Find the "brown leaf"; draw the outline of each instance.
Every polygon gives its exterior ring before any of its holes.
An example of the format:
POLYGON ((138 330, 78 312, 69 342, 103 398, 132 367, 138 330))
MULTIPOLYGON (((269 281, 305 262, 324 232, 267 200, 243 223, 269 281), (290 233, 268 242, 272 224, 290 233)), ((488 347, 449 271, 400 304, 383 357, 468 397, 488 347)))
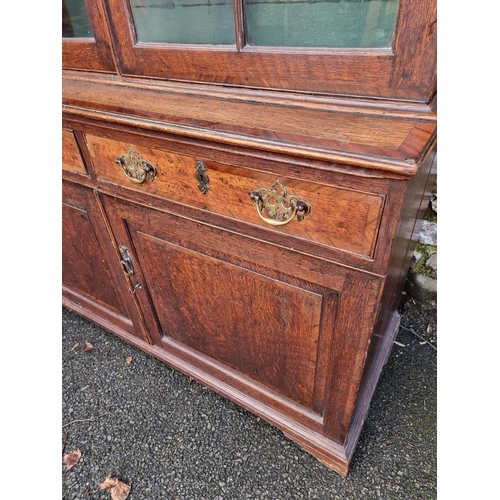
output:
POLYGON ((431 329, 431 325, 429 324, 426 331, 428 332, 426 333, 430 333, 431 329))
POLYGON ((112 500, 124 500, 128 497, 131 487, 128 485, 120 481, 118 481, 116 485, 116 486, 111 489, 111 496, 112 500))
POLYGON ((80 344, 78 343, 76 343, 70 351, 74 351, 80 344))
POLYGON ((84 347, 83 352, 87 352, 93 350, 94 348, 94 347, 91 343, 87 342, 86 342, 84 347))
POLYGON ((74 466, 78 463, 81 457, 81 451, 78 449, 64 456, 64 461, 66 465, 66 469, 68 470, 74 466))
POLYGON ((99 484, 100 488, 102 489, 109 490, 110 488, 115 486, 118 480, 109 476, 107 476, 104 482, 99 484))
POLYGON ((110 477, 112 476, 107 476, 105 481, 99 485, 101 489, 104 489, 111 493, 111 500, 124 500, 128 497, 131 487, 115 478, 110 477))
POLYGON ((128 358, 127 356, 126 363, 129 364, 132 362, 132 358, 130 355, 128 358))

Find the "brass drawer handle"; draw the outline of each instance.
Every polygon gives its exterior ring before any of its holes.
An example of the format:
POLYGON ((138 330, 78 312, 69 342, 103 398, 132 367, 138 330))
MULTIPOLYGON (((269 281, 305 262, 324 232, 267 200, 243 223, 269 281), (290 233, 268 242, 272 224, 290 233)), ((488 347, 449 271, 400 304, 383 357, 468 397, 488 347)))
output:
POLYGON ((115 160, 120 166, 122 170, 129 180, 137 184, 142 184, 148 179, 153 182, 157 174, 157 170, 155 166, 146 160, 144 160, 131 146, 128 152, 119 157, 115 160))
POLYGON ((251 200, 255 204, 259 217, 265 222, 273 226, 281 226, 289 223, 296 217, 298 222, 302 221, 311 211, 310 205, 305 201, 300 199, 294 195, 288 195, 287 190, 279 181, 276 181, 269 190, 264 187, 250 193, 251 200), (263 216, 264 212, 267 216, 263 216))

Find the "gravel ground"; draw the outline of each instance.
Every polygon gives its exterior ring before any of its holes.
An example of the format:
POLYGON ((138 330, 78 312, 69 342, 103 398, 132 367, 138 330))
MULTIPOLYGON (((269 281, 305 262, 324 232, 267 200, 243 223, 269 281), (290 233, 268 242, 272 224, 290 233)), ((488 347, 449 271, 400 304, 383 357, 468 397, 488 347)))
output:
POLYGON ((67 500, 112 498, 98 486, 110 475, 131 486, 129 500, 337 499, 342 500, 371 499, 437 499, 437 421, 436 310, 425 311, 412 298, 401 304, 402 322, 392 353, 383 371, 347 478, 343 478, 323 465, 266 422, 66 309, 62 313, 62 457, 77 449, 82 452, 79 463, 67 471, 62 459, 62 499, 67 500), (95 349, 83 353, 85 342, 90 342, 95 349))

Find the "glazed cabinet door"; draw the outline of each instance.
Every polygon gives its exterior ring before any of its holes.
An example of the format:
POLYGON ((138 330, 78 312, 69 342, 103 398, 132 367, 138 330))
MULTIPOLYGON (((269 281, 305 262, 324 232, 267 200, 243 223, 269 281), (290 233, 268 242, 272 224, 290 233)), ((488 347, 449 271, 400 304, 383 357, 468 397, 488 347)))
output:
POLYGON ((127 291, 130 286, 117 255, 93 190, 84 186, 65 181, 63 181, 62 232, 63 243, 62 276, 63 305, 112 331, 143 338, 140 328, 134 325, 140 323, 137 314, 137 310, 127 291))
POLYGON ((75 69, 108 72, 115 72, 116 68, 111 48, 110 37, 104 7, 101 0, 62 0, 62 69, 75 69))
POLYGON ((436 27, 436 0, 366 0, 302 2, 296 1, 221 0, 217 2, 193 2, 181 0, 107 0, 106 4, 113 41, 122 74, 241 87, 298 91, 376 98, 427 100, 435 89, 436 27))
POLYGON ((311 439, 311 432, 332 436, 342 443, 351 417, 349 404, 356 392, 356 377, 360 377, 369 335, 378 288, 377 282, 349 269, 253 238, 249 238, 211 225, 103 195, 102 200, 118 244, 129 248, 135 271, 132 283, 147 322, 153 343, 152 353, 172 366, 190 375, 282 428, 289 434, 296 432, 311 439), (336 366, 344 371, 347 382, 331 375, 336 366), (358 310, 356 325, 349 317, 358 310))

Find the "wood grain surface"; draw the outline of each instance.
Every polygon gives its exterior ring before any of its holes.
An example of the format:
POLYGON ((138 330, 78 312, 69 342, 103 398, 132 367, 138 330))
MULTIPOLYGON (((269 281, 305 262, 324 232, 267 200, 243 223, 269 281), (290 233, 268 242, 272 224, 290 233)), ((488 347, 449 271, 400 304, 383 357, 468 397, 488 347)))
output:
POLYGON ((430 115, 427 119, 404 118, 396 116, 375 115, 371 113, 364 114, 361 109, 347 110, 321 106, 304 109, 297 105, 271 103, 255 101, 231 100, 228 94, 223 100, 211 96, 162 91, 158 88, 147 88, 114 84, 114 80, 103 79, 91 81, 63 77, 63 109, 68 113, 123 123, 134 123, 143 127, 158 127, 165 131, 219 141, 238 146, 249 146, 279 152, 289 152, 293 154, 361 164, 373 168, 389 169, 410 176, 416 172, 416 165, 436 133, 435 116, 430 115))

